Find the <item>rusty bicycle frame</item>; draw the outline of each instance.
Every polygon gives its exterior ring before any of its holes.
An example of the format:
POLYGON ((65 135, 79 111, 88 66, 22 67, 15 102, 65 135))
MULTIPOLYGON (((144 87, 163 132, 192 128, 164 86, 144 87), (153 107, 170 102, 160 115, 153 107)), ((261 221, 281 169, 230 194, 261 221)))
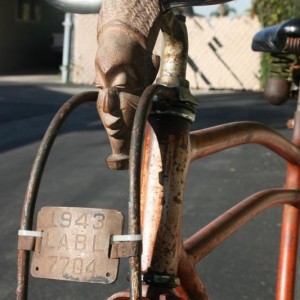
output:
MULTIPOLYGON (((142 235, 142 253, 135 254, 130 257, 130 291, 119 292, 108 299, 185 299, 204 300, 210 298, 196 272, 195 265, 223 242, 227 238, 247 222, 263 211, 275 205, 284 205, 277 288, 277 300, 294 299, 295 268, 299 228, 300 176, 300 104, 297 108, 294 121, 294 132, 292 142, 275 131, 261 124, 250 122, 237 122, 197 131, 189 132, 194 119, 197 102, 191 94, 185 77, 188 51, 187 33, 183 16, 176 16, 168 10, 161 12, 159 6, 155 15, 155 5, 158 1, 148 1, 152 7, 153 17, 149 22, 150 26, 143 33, 132 30, 132 25, 125 23, 124 19, 114 19, 112 9, 116 10, 109 1, 104 1, 98 29, 99 47, 96 60, 97 72, 96 85, 100 88, 99 95, 94 92, 83 93, 72 98, 62 107, 49 126, 38 152, 32 171, 23 207, 20 230, 31 230, 37 194, 46 160, 58 131, 67 117, 78 105, 90 101, 97 101, 98 110, 110 140, 113 152, 106 160, 109 167, 116 170, 129 168, 129 235, 142 235), (288 162, 287 174, 285 187, 261 191, 244 200, 184 241, 181 232, 184 187, 189 166, 192 162, 220 151, 247 143, 254 143, 262 145, 273 151, 288 162), (156 76, 157 68, 157 58, 150 56, 159 28, 163 31, 165 44, 160 73, 155 85, 150 85, 156 76), (125 52, 117 52, 119 46, 125 52), (147 77, 142 74, 148 69, 147 77)), ((34 239, 19 238, 17 300, 26 299, 30 251, 34 246, 34 239)), ((176 6, 185 1, 168 1, 176 6)))

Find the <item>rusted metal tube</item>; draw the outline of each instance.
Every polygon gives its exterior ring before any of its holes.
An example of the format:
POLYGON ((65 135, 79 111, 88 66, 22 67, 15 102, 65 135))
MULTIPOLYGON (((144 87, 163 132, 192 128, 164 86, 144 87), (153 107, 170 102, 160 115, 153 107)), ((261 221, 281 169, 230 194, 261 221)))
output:
POLYGON ((281 236, 280 254, 278 266, 278 273, 276 289, 276 300, 294 300, 295 286, 296 262, 297 258, 298 238, 299 230, 299 208, 291 205, 285 205, 284 208, 282 221, 281 236))
MULTIPOLYGON (((141 165, 142 160, 143 138, 147 120, 152 104, 153 97, 156 95, 169 96, 173 89, 159 85, 152 85, 145 90, 140 99, 137 108, 134 120, 132 132, 130 148, 129 171, 129 196, 128 215, 129 221, 128 227, 129 234, 141 234, 140 209, 140 187, 141 165)), ((141 291, 141 259, 139 255, 138 257, 132 257, 129 259, 130 269, 130 286, 131 294, 130 299, 135 300, 140 299, 142 294, 141 291)))
POLYGON ((248 122, 236 122, 197 131, 191 133, 191 149, 190 160, 192 161, 232 147, 248 143, 256 143, 265 146, 279 155, 291 163, 300 165, 300 148, 275 131, 260 123, 248 122))
POLYGON ((157 111, 153 106, 155 113, 182 117, 194 122, 196 109, 198 103, 197 99, 193 97, 189 89, 189 83, 186 79, 186 72, 188 56, 188 36, 185 22, 186 20, 184 16, 180 15, 176 15, 171 11, 164 14, 162 18, 161 28, 164 38, 164 48, 160 70, 160 74, 156 81, 157 84, 161 84, 170 87, 176 87, 178 90, 178 95, 177 100, 164 107, 160 106, 157 111))
POLYGON ((282 204, 299 205, 300 203, 300 190, 272 189, 257 193, 246 199, 232 208, 210 223, 187 240, 184 243, 184 247, 195 265, 198 262, 202 259, 233 233, 258 214, 263 211, 273 206, 282 204))
MULTIPOLYGON (((284 205, 281 234, 280 253, 279 255, 278 270, 276 292, 276 300, 294 300, 296 268, 297 254, 299 235, 299 222, 300 218, 299 205, 298 207, 291 205, 284 205)), ((286 187, 292 189, 300 189, 300 170, 299 166, 288 164, 287 168, 286 187)), ((295 145, 300 146, 300 113, 298 110, 295 114, 294 132, 292 141, 295 145)))
POLYGON ((205 288, 198 275, 194 265, 190 258, 184 249, 182 249, 179 262, 178 269, 178 275, 180 279, 180 286, 176 288, 178 295, 184 299, 193 300, 209 300, 209 297, 205 288))
MULTIPOLYGON (((23 205, 20 229, 23 230, 31 230, 34 215, 34 211, 38 192, 44 168, 49 154, 58 132, 66 119, 73 110, 81 104, 88 102, 96 102, 98 94, 98 92, 91 91, 93 92, 85 92, 72 97, 59 110, 54 117, 47 130, 39 147, 31 172, 23 205)), ((17 292, 16 290, 18 300, 25 300, 27 297, 27 286, 28 276, 29 258, 30 256, 28 252, 23 250, 18 250, 18 281, 17 292)))
POLYGON ((162 57, 162 61, 160 73, 160 76, 157 80, 158 83, 165 84, 169 86, 179 86, 186 82, 186 71, 188 52, 188 38, 187 29, 185 23, 185 17, 181 15, 175 16, 173 12, 171 11, 163 15, 161 29, 163 34, 164 40, 164 51, 162 57))
POLYGON ((143 264, 142 269, 148 277, 152 274, 163 274, 167 276, 176 277, 177 275, 179 251, 182 244, 181 229, 184 186, 189 163, 188 159, 189 147, 189 134, 191 123, 189 120, 175 116, 161 115, 152 114, 149 118, 149 125, 147 129, 147 134, 145 142, 145 157, 148 159, 144 161, 142 176, 143 212, 143 253, 142 260, 143 264))

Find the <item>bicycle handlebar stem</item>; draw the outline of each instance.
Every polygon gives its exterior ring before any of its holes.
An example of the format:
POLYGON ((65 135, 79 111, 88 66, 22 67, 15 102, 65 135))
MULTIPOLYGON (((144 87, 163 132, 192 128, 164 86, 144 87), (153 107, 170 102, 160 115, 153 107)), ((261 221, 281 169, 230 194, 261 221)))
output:
POLYGON ((174 93, 161 95, 157 94, 153 99, 153 106, 147 124, 144 142, 144 151, 141 175, 141 210, 143 234, 143 248, 142 263, 143 281, 151 286, 159 286, 172 289, 179 284, 177 276, 178 264, 182 244, 181 225, 184 188, 189 161, 190 144, 189 139, 190 126, 194 120, 197 103, 196 99, 190 94, 188 82, 185 78, 188 52, 188 45, 187 32, 185 24, 185 18, 181 16, 175 16, 171 11, 162 16, 162 29, 165 43, 160 76, 156 81, 158 85, 170 88, 174 93))
MULTIPOLYGON (((186 79, 186 73, 188 54, 188 38, 187 29, 185 23, 185 17, 181 15, 175 16, 172 12, 165 13, 162 18, 162 25, 161 29, 164 37, 164 50, 163 54, 160 74, 156 81, 157 84, 165 85, 165 86, 177 88, 178 92, 177 98, 173 101, 169 107, 165 108, 160 106, 157 110, 153 106, 153 112, 156 113, 177 116, 185 118, 193 122, 195 119, 195 114, 198 101, 191 95, 189 88, 189 83, 186 79)), ((160 99, 156 99, 158 107, 161 104, 160 99)))

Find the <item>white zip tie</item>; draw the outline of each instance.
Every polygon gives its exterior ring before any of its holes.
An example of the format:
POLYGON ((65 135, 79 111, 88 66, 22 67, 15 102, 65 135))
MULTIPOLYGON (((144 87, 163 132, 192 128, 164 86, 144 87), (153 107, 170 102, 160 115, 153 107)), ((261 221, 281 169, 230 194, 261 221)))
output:
POLYGON ((142 235, 140 234, 136 234, 138 235, 112 235, 111 240, 113 242, 126 242, 137 241, 141 241, 142 239, 142 235))
POLYGON ((33 237, 37 237, 42 238, 43 236, 43 232, 41 231, 37 231, 23 230, 19 230, 18 232, 18 236, 24 236, 33 237))

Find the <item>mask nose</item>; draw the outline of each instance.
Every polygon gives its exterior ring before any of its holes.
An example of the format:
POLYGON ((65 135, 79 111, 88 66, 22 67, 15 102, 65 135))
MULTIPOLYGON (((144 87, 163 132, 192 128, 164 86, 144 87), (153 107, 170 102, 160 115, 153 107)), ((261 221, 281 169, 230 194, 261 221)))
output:
POLYGON ((105 91, 105 92, 103 100, 103 112, 106 113, 117 116, 116 115, 120 113, 120 106, 119 95, 117 91, 113 88, 110 88, 105 91))

